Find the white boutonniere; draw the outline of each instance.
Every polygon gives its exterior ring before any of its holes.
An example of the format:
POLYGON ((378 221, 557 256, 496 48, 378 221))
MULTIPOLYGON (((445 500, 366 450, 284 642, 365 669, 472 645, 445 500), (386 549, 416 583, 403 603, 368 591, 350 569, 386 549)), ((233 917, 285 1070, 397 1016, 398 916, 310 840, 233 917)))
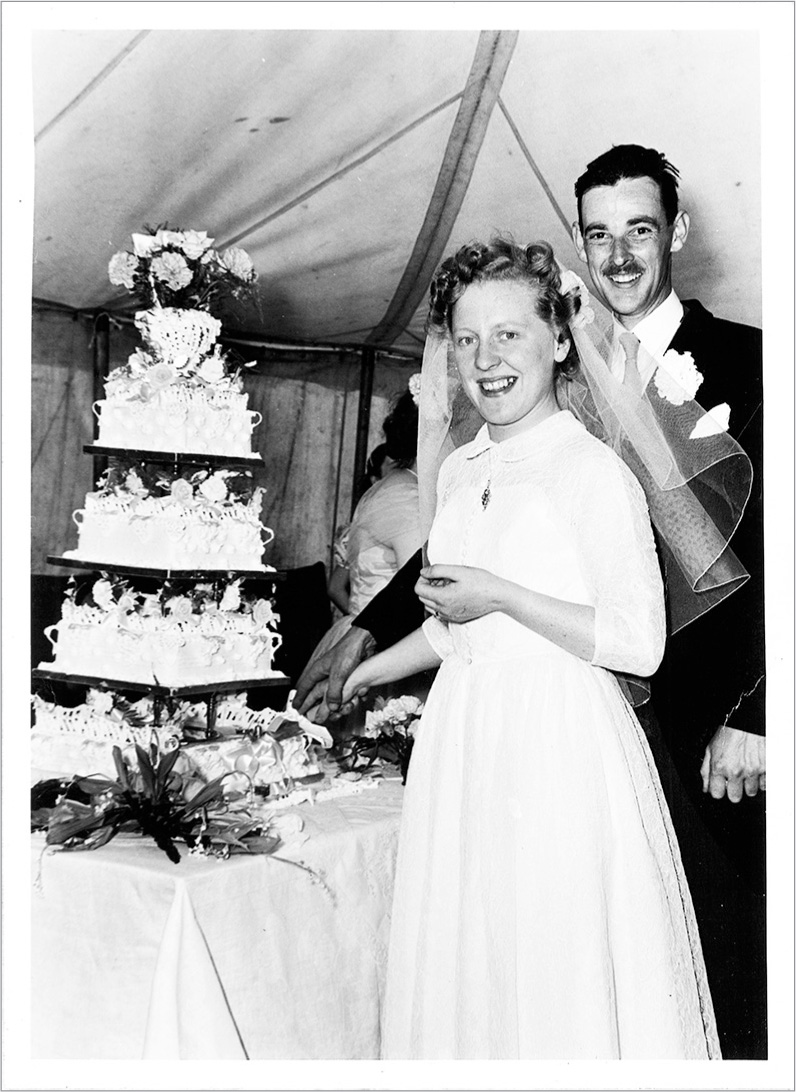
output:
POLYGON ((705 438, 726 432, 729 428, 730 406, 726 403, 721 403, 710 410, 699 420, 690 434, 691 439, 705 438))
POLYGON ((679 353, 671 349, 664 353, 660 363, 654 374, 654 381, 659 396, 674 405, 681 405, 686 401, 694 399, 703 381, 703 376, 696 367, 691 352, 679 353))

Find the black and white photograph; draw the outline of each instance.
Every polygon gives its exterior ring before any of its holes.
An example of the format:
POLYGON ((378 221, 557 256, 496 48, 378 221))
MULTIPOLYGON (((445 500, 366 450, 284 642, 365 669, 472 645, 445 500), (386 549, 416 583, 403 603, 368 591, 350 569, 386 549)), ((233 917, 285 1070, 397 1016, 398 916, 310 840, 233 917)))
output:
POLYGON ((793 3, 41 3, 3 2, 2 667, 3 777, 3 1089, 794 1089, 793 754, 793 21, 793 3))

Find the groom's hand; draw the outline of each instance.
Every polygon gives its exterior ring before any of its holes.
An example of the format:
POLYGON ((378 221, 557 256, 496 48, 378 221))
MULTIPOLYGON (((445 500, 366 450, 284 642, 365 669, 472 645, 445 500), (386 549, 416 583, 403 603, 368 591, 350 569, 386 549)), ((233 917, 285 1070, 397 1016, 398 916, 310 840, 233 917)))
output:
POLYGON ((726 795, 732 803, 738 803, 744 795, 753 796, 766 789, 766 760, 765 737, 742 731, 725 725, 716 732, 707 747, 701 769, 703 792, 709 792, 714 799, 720 799, 726 795))
POLYGON ((307 667, 298 680, 294 702, 295 707, 306 716, 307 710, 314 710, 318 724, 326 719, 342 715, 349 711, 342 701, 342 693, 345 682, 359 663, 375 651, 375 641, 368 631, 354 626, 323 656, 307 667))

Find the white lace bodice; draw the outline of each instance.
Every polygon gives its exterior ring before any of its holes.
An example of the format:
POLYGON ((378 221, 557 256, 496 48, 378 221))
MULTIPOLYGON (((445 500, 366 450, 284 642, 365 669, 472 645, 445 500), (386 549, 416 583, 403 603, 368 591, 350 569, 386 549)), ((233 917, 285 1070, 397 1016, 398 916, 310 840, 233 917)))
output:
MULTIPOLYGON (((440 469, 437 512, 429 541, 429 562, 477 566, 541 593, 564 600, 595 606, 596 622, 595 666, 642 676, 652 675, 660 660, 666 638, 662 580, 644 495, 639 483, 615 453, 588 433, 569 411, 561 411, 525 433, 497 444, 490 440, 485 426, 475 440, 452 453, 440 469), (488 482, 491 495, 485 508, 481 499, 488 482)), ((502 613, 496 612, 462 625, 446 626, 432 618, 424 626, 428 638, 443 657, 453 650, 468 660, 486 661, 557 652, 557 647, 502 613)))

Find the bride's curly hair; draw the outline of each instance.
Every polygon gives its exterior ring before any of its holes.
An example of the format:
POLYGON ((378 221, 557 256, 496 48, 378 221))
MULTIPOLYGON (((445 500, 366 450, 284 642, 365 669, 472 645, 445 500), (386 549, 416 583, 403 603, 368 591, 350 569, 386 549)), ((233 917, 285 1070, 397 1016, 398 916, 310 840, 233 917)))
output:
MULTIPOLYGON (((552 247, 546 242, 534 242, 522 248, 506 237, 494 237, 489 244, 470 242, 441 264, 431 284, 429 306, 428 327, 440 333, 450 334, 454 305, 471 284, 487 282, 513 282, 527 284, 534 290, 536 315, 560 337, 567 336, 567 326, 580 310, 581 302, 577 291, 560 292, 561 280, 552 247)), ((570 377, 578 368, 578 357, 571 344, 567 358, 557 365, 557 374, 570 377)))

